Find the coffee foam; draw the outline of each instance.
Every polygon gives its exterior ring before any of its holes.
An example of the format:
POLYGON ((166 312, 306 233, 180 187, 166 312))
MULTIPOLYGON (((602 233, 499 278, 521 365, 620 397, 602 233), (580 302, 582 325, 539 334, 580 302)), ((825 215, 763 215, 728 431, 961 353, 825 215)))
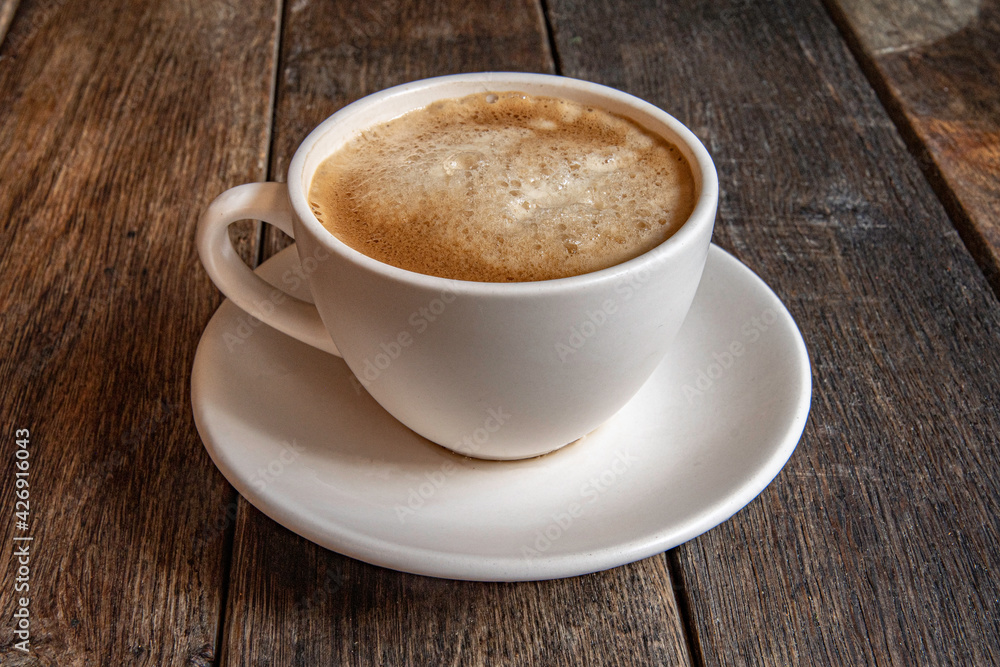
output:
POLYGON ((313 211, 328 230, 351 247, 382 262, 420 273, 464 280, 492 282, 534 281, 577 275, 613 266, 646 252, 673 234, 692 213, 695 193, 692 172, 678 148, 631 121, 600 109, 560 99, 505 92, 477 94, 435 103, 364 132, 319 165, 308 194, 313 211))

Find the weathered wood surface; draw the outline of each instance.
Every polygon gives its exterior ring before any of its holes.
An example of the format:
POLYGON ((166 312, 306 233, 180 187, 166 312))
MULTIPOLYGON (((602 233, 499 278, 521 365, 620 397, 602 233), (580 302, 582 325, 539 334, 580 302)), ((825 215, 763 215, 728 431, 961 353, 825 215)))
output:
MULTIPOLYGON (((486 7, 460 2, 272 3, 115 2, 98 12, 78 0, 23 1, 0 48, 0 295, 2 408, 11 448, 15 427, 32 430, 32 649, 28 657, 13 649, 12 623, 0 622, 0 661, 5 665, 166 664, 922 664, 1000 664, 997 569, 1000 564, 1000 413, 1000 308, 951 223, 957 207, 980 230, 997 198, 987 189, 964 188, 968 165, 995 165, 990 132, 980 137, 982 117, 940 113, 942 81, 962 83, 957 105, 988 110, 997 88, 976 90, 995 70, 995 50, 966 67, 954 35, 900 52, 875 54, 875 70, 915 88, 922 77, 932 80, 919 105, 888 87, 877 96, 820 1, 753 3, 743 0, 619 5, 547 0, 542 8, 526 0, 486 7), (723 190, 716 239, 758 271, 789 306, 801 326, 814 362, 814 406, 802 444, 778 479, 737 517, 668 554, 600 574, 553 582, 502 585, 449 582, 395 573, 325 551, 270 521, 235 495, 205 455, 190 417, 188 376, 197 339, 220 298, 198 264, 192 240, 197 213, 227 186, 283 176, 295 146, 315 124, 351 100, 399 82, 449 72, 491 69, 554 70, 620 87, 661 105, 695 130, 716 158, 723 190), (935 196, 919 158, 924 140, 946 187, 935 196), (925 118, 935 130, 901 137, 893 122, 925 118), (954 170, 934 141, 957 142, 954 170)), ((9 620, 14 609, 12 549, 0 554, 0 616, 9 620)), ((995 5, 987 3, 961 33, 971 42, 995 33, 995 5)), ((12 475, 0 478, 0 507, 13 507, 12 475)), ((253 232, 237 233, 246 258, 259 254, 253 232)), ((0 527, 0 542, 12 545, 13 520, 0 527)), ((831 5, 842 29, 859 21, 831 5)), ((285 242, 267 235, 264 255, 285 242)), ((854 53, 879 51, 859 38, 854 53)))
POLYGON ((447 581, 393 572, 326 551, 286 530, 254 511, 241 510, 237 533, 223 665, 537 665, 574 667, 578 665, 690 665, 665 559, 658 557, 606 572, 571 579, 531 583, 492 584, 447 581))
MULTIPOLYGON (((224 664, 350 665, 521 664, 547 665, 687 664, 689 657, 667 563, 662 557, 587 577, 539 583, 491 584, 444 581, 389 571, 337 555, 293 535, 240 500, 226 623, 224 664)), ((499 70, 553 71, 540 8, 527 0, 487 7, 456 1, 435 3, 389 0, 374 4, 304 2, 286 9, 271 172, 282 181, 294 148, 316 124, 344 105, 367 94, 409 80, 464 71, 499 70)), ((269 249, 284 246, 285 239, 271 240, 269 249)))
POLYGON ((276 21, 275 7, 265 2, 238 8, 228 2, 101 2, 31 2, 24 0, 0 49, 0 316, 4 354, 0 355, 0 412, 3 416, 0 543, 0 662, 4 665, 134 665, 211 664, 215 660, 230 556, 225 525, 211 523, 236 495, 203 451, 191 418, 189 374, 199 334, 221 299, 200 268, 193 242, 197 214, 218 192, 235 183, 264 179, 276 21), (13 491, 14 432, 19 428, 30 429, 31 654, 13 648, 14 577, 13 544, 13 491))
POLYGON ((1000 395, 1000 309, 983 278, 820 2, 749 3, 740 1, 637 3, 627 13, 605 3, 550 2, 559 58, 565 73, 617 86, 646 97, 675 113, 705 140, 719 167, 722 196, 716 239, 760 273, 786 303, 801 326, 814 366, 814 403, 805 435, 790 463, 763 495, 730 521, 676 550, 698 657, 705 664, 892 664, 897 665, 998 664, 1000 633, 997 615, 1000 521, 994 507, 1000 494, 1000 416, 995 398, 1000 395))
POLYGON ((959 3, 940 0, 884 0, 874 3, 861 0, 826 0, 855 53, 949 211, 963 238, 988 276, 996 294, 1000 297, 1000 0, 967 0, 959 3))

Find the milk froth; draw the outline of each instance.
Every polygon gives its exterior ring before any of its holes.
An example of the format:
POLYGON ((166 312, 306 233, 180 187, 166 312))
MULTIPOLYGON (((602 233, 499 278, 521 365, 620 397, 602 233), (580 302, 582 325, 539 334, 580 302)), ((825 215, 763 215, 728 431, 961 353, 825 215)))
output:
POLYGON ((513 92, 483 93, 438 102, 365 131, 324 161, 316 171, 309 190, 310 206, 323 225, 344 243, 381 262, 420 273, 462 280, 493 282, 537 281, 577 275, 613 266, 648 251, 672 235, 693 212, 695 191, 691 168, 676 146, 633 122, 602 109, 560 99, 513 92))

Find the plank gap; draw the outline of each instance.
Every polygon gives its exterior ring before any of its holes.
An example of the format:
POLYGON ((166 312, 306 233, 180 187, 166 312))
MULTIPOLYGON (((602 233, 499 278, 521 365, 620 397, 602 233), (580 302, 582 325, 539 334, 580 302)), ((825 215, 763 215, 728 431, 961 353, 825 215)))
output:
POLYGON ((964 207, 934 158, 908 117, 899 99, 893 94, 890 84, 871 55, 867 53, 860 37, 852 26, 849 18, 835 0, 822 0, 822 4, 887 114, 899 133, 910 154, 914 157, 920 170, 947 214, 963 243, 984 275, 996 298, 1000 300, 1000 265, 991 250, 989 242, 964 207))
MULTIPOLYGON (((233 520, 232 526, 227 527, 223 534, 220 598, 222 602, 219 620, 216 633, 213 665, 222 665, 227 644, 226 640, 230 602, 229 597, 230 581, 233 562, 235 534, 238 522, 233 520)), ((234 487, 230 494, 230 503, 236 504, 238 513, 242 504, 239 502, 240 496, 234 487)))
MULTIPOLYGON (((285 24, 284 17, 285 5, 283 0, 275 0, 275 26, 276 36, 272 58, 273 63, 270 86, 270 111, 266 131, 266 152, 264 158, 264 165, 266 176, 265 181, 276 181, 273 156, 275 149, 275 128, 277 113, 277 93, 280 74, 282 47, 284 39, 283 33, 285 24)), ((266 249, 267 229, 263 221, 258 221, 254 233, 256 245, 254 256, 254 267, 260 266, 267 257, 266 249)))
POLYGON ((563 75, 563 68, 555 37, 555 33, 551 19, 549 6, 547 0, 539 0, 539 8, 545 33, 545 38, 544 43, 549 53, 549 59, 556 75, 563 75))
POLYGON ((266 132, 266 151, 265 160, 266 180, 270 181, 275 179, 271 157, 274 151, 275 134, 274 130, 276 122, 277 110, 277 96, 282 50, 284 39, 284 14, 285 6, 283 0, 275 0, 275 30, 276 36, 272 58, 273 65, 271 74, 270 91, 270 112, 266 132))
POLYGON ((674 599, 680 617, 683 634, 688 652, 690 663, 693 667, 705 667, 705 661, 698 635, 696 623, 683 568, 681 564, 675 548, 664 553, 673 588, 674 599))
MULTIPOLYGON (((264 254, 264 245, 266 230, 264 221, 256 220, 253 234, 254 240, 254 251, 251 259, 253 268, 259 267, 265 259, 264 254)), ((269 177, 267 180, 271 180, 269 177)))

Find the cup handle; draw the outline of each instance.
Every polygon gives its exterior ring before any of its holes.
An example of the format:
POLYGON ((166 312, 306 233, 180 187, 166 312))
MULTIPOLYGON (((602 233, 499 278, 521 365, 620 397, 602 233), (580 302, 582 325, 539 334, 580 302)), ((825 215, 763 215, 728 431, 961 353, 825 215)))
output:
POLYGON ((229 224, 246 219, 259 219, 275 226, 293 238, 293 214, 285 184, 272 182, 241 185, 225 191, 210 204, 199 220, 196 242, 201 261, 214 284, 234 303, 253 317, 284 333, 321 350, 342 357, 331 339, 314 305, 295 297, 263 280, 246 265, 235 251, 228 233, 229 224))

